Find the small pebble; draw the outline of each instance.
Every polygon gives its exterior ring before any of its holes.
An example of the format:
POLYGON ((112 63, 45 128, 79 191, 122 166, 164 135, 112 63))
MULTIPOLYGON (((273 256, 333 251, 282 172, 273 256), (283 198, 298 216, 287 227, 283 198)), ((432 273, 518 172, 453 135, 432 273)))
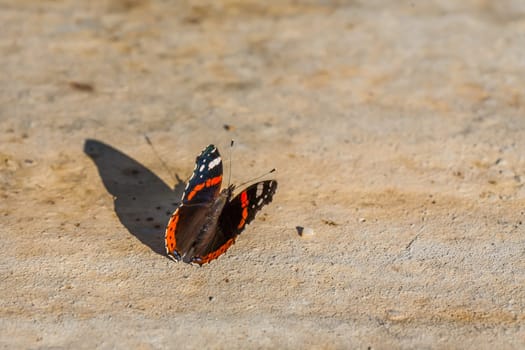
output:
POLYGON ((361 223, 366 222, 366 219, 364 218, 359 218, 359 222, 361 223))

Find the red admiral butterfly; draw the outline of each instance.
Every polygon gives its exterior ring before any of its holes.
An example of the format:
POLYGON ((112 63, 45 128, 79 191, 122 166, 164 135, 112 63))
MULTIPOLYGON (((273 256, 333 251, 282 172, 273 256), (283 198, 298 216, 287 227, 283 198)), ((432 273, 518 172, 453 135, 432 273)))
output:
POLYGON ((256 212, 266 204, 270 203, 277 188, 277 182, 273 180, 261 181, 250 186, 233 197, 235 186, 231 184, 227 189, 220 190, 223 170, 221 158, 217 148, 213 145, 208 145, 196 159, 195 168, 182 196, 181 203, 171 217, 167 226, 165 236, 165 243, 168 256, 178 261, 182 260, 187 263, 196 263, 200 265, 207 263, 223 254, 234 242, 236 238, 255 217, 256 212))

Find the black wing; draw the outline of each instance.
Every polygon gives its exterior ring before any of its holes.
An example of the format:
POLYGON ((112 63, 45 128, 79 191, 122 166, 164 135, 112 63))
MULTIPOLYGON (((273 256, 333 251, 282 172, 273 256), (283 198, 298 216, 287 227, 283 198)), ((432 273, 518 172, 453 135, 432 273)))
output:
POLYGON ((222 160, 218 150, 214 145, 208 145, 196 159, 196 162, 193 174, 189 180, 182 198, 182 202, 184 205, 191 204, 207 204, 212 202, 219 194, 222 181, 223 168, 222 164, 222 160))
POLYGON ((244 228, 248 224, 254 219, 257 212, 265 205, 271 202, 277 188, 277 182, 274 180, 267 180, 251 185, 240 193, 225 205, 224 209, 219 219, 219 226, 227 237, 234 237, 241 233, 244 228))

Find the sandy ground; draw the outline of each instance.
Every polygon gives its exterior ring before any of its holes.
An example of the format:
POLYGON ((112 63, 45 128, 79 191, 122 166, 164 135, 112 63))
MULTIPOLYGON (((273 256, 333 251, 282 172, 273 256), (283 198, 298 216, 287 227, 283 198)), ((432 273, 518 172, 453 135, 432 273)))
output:
POLYGON ((433 348, 525 348, 525 117, 525 7, 522 1, 456 0, 426 1, 274 1, 266 5, 256 1, 12 1, 0 1, 0 247, 0 347, 5 348, 356 348, 360 349, 433 348), (195 157, 209 142, 218 145, 226 159, 231 137, 237 142, 233 155, 233 182, 240 183, 275 167, 279 188, 272 204, 265 208, 225 255, 203 267, 171 262, 164 253, 164 227, 192 170, 195 157), (313 228, 314 236, 300 238, 295 226, 313 228), (144 139, 147 134, 167 168, 144 139))

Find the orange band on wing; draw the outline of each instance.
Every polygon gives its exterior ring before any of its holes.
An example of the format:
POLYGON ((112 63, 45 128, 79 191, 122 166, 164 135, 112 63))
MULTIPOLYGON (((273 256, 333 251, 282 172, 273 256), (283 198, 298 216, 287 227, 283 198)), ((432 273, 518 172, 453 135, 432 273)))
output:
POLYGON ((241 207, 243 208, 241 220, 238 226, 238 229, 242 228, 244 225, 246 221, 246 219, 248 215, 248 206, 249 202, 248 200, 247 193, 246 191, 241 193, 241 198, 240 196, 241 202, 241 207))
POLYGON ((210 253, 205 256, 198 259, 198 261, 194 261, 200 265, 205 264, 203 263, 208 263, 212 260, 216 259, 217 258, 221 255, 235 242, 235 238, 233 238, 229 239, 229 240, 216 250, 210 253))
POLYGON ((222 175, 209 179, 202 183, 195 186, 192 190, 187 196, 187 200, 191 200, 198 192, 204 188, 213 186, 221 183, 222 179, 222 175))
POLYGON ((179 219, 178 208, 173 215, 171 217, 166 229, 165 236, 165 243, 167 254, 171 254, 175 251, 176 247, 176 238, 175 233, 177 225, 179 219))

